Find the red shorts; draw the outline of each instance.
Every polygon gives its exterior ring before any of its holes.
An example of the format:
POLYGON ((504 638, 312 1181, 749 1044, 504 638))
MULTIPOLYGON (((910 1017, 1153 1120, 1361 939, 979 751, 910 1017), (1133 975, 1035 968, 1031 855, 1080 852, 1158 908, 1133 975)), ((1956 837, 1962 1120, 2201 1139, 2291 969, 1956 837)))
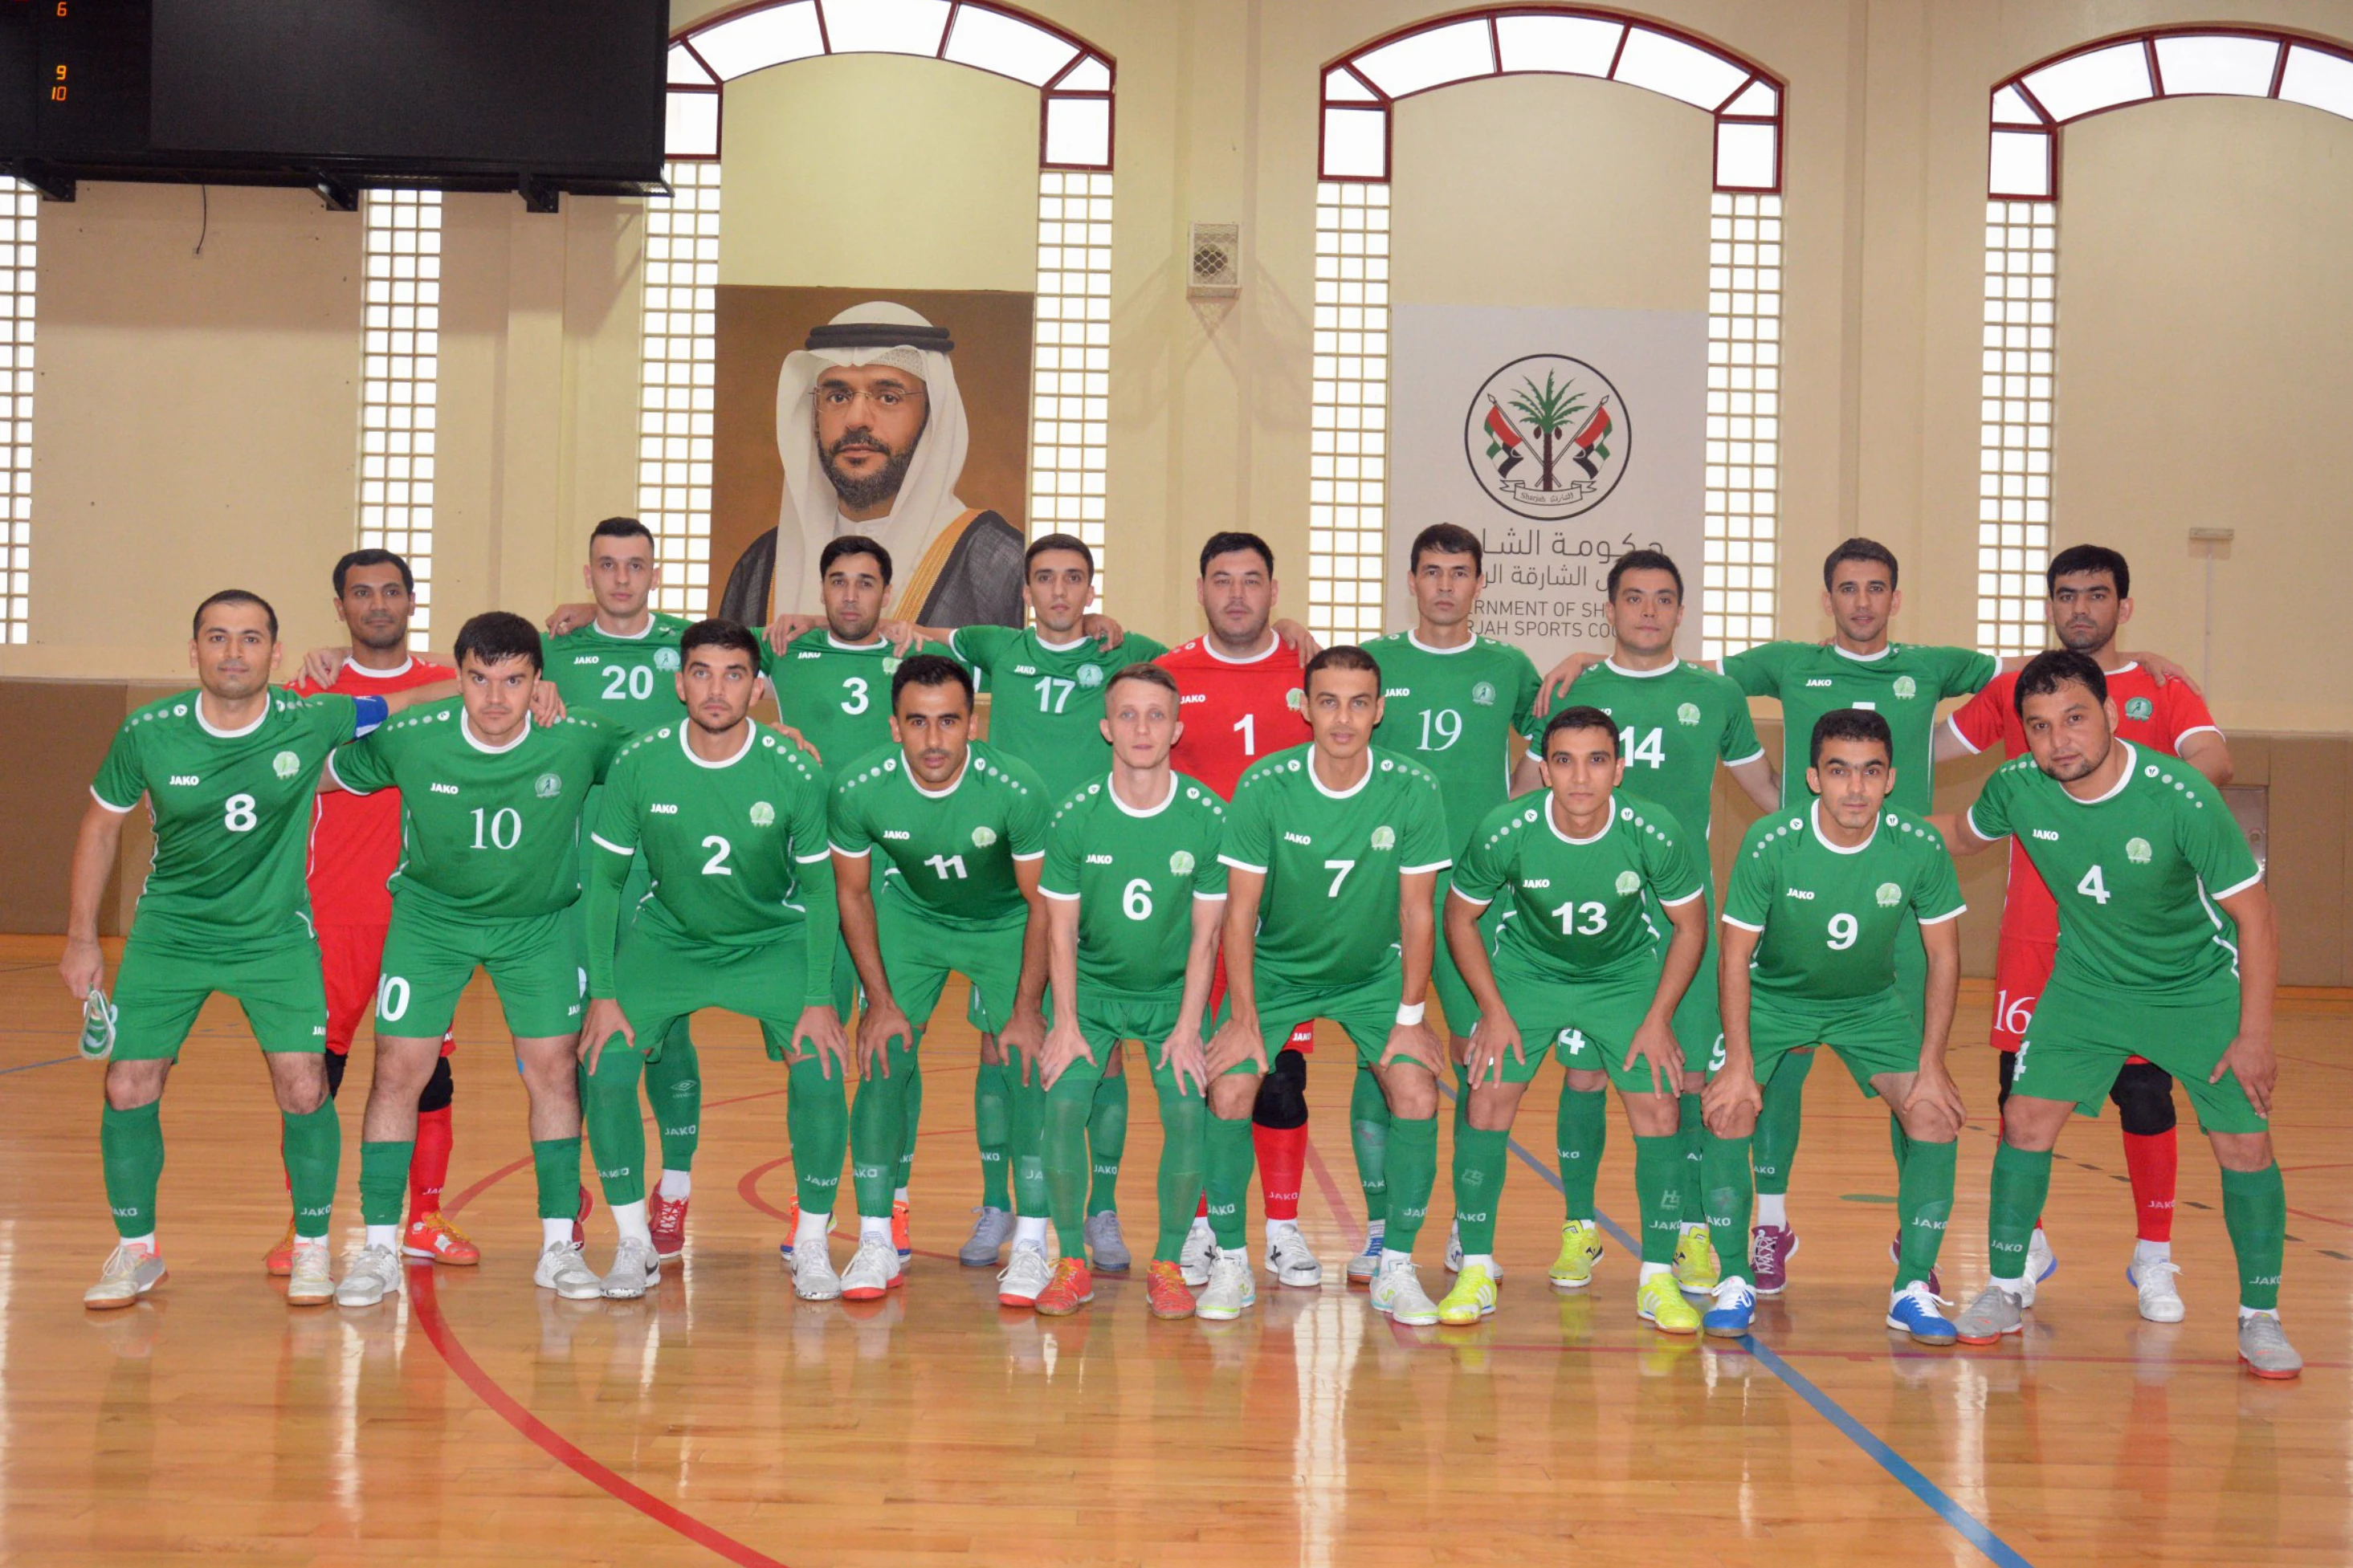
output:
MULTIPOLYGON (((1224 963, 1221 951, 1215 966, 1208 1005, 1211 1017, 1215 1017, 1223 1001, 1227 986, 1224 963)), ((1305 1054, 1313 1054, 1314 1048, 1313 1019, 1296 1025, 1288 1043, 1289 1047, 1305 1054)))
MULTIPOLYGON (((322 925, 317 930, 328 1011, 326 1049, 337 1055, 347 1055, 360 1022, 374 1012, 381 972, 381 959, 389 926, 322 925)), ((445 1034, 441 1054, 446 1057, 454 1053, 454 1033, 445 1034)))
MULTIPOLYGON (((1997 989, 1990 1036, 1991 1046, 2004 1053, 2016 1053, 2031 1026, 2034 1009, 2052 973, 2058 944, 2002 935, 1999 942, 1995 978, 1997 989)), ((2136 1055, 2127 1060, 2137 1063, 2146 1059, 2136 1055)))

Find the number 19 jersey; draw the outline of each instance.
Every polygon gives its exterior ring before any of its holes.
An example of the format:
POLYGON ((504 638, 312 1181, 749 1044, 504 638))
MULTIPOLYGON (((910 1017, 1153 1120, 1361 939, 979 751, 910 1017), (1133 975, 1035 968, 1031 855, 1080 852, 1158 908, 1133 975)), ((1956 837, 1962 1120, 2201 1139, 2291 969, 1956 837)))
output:
POLYGON ((928 790, 914 777, 897 744, 867 753, 837 775, 830 812, 830 843, 835 852, 856 858, 879 853, 883 863, 870 885, 876 900, 902 900, 923 920, 958 931, 996 931, 1020 926, 1029 908, 1012 868, 1013 861, 1037 859, 1045 853, 1050 806, 1035 772, 983 742, 974 742, 958 777, 943 791, 928 790))
POLYGON ((1046 898, 1079 903, 1078 977, 1082 993, 1111 992, 1118 999, 1172 999, 1184 984, 1195 901, 1224 900, 1228 870, 1219 858, 1227 807, 1204 784, 1174 773, 1166 800, 1155 808, 1139 812, 1116 797, 1108 777, 1088 783, 1065 800, 1050 821, 1040 889, 1046 898))
POLYGON ((1479 824, 1472 843, 1454 871, 1453 892, 1481 905, 1509 900, 1493 953, 1498 963, 1546 980, 1588 981, 1657 970, 1662 932, 1650 919, 1649 899, 1667 907, 1687 902, 1702 892, 1701 876, 1681 826, 1664 809, 1613 795, 1601 831, 1586 839, 1573 838, 1559 826, 1549 791, 1535 791, 1496 807, 1479 824))
POLYGON ((1751 964, 1756 994, 1805 1003, 1860 1001, 1888 992, 1896 985, 1895 946, 1908 913, 1925 926, 1954 919, 1965 910, 1954 868, 1940 833, 1910 812, 1884 806, 1869 839, 1851 850, 1831 845, 1820 832, 1820 802, 1763 817, 1748 830, 1734 863, 1724 902, 1724 921, 1762 934, 1751 964))
POLYGON ((1450 845, 1458 855, 1464 851, 1486 816, 1509 797, 1510 737, 1526 724, 1540 679, 1528 655, 1508 644, 1481 636, 1451 649, 1427 647, 1410 632, 1382 637, 1363 645, 1379 666, 1384 708, 1375 738, 1379 746, 1419 762, 1437 778, 1445 803, 1450 845))

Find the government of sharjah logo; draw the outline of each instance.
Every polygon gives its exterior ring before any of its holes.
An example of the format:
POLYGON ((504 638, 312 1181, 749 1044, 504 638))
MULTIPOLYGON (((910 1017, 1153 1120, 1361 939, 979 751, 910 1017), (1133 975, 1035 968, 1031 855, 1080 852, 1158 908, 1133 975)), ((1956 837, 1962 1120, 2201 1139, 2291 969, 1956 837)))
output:
POLYGON ((1630 452, 1630 423, 1622 397, 1607 377, 1588 363, 1563 355, 1535 354, 1514 361, 1496 370, 1474 394, 1465 417, 1465 453, 1475 479, 1497 504, 1522 517, 1557 520, 1578 516, 1602 502, 1624 475, 1630 452))

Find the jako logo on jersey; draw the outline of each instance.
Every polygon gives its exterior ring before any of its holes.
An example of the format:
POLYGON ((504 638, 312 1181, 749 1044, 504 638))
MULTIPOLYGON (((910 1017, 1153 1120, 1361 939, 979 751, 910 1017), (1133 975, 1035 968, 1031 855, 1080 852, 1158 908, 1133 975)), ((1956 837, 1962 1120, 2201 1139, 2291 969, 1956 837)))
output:
POLYGON ((2057 842, 2061 836, 2054 830, 2033 828, 2031 836, 2037 840, 2057 842))
POLYGON ((168 784, 173 786, 197 786, 200 782, 200 775, 179 775, 175 774, 169 777, 168 784))
POLYGON ((459 787, 453 784, 438 782, 434 782, 429 784, 429 792, 437 795, 458 795, 460 792, 459 787))
POLYGON ((1394 698, 1409 698, 1412 695, 1409 688, 1389 688, 1384 689, 1382 695, 1385 700, 1394 698))
POLYGON ((1113 864, 1113 857, 1107 854, 1088 854, 1085 858, 1085 863, 1091 865, 1103 865, 1106 866, 1113 864))
POLYGON ((1474 685, 1472 693, 1472 700, 1475 705, 1488 707, 1493 706, 1496 699, 1495 688, 1490 683, 1482 681, 1474 685))
POLYGON ((272 771, 279 779, 290 779, 301 768, 301 760, 296 752, 290 750, 277 753, 272 762, 272 771))
POLYGON ((1396 843, 1396 835, 1394 829, 1387 824, 1375 827, 1370 836, 1370 847, 1377 851, 1385 851, 1393 848, 1396 843))
POLYGON ((821 652, 803 650, 797 653, 795 658, 798 660, 816 660, 822 658, 821 652))
POLYGON ((885 829, 882 834, 883 839, 894 841, 902 841, 908 840, 912 835, 906 830, 885 829))
POLYGON ((656 668, 668 672, 674 672, 681 668, 681 656, 677 649, 662 648, 656 651, 653 663, 656 668))
POLYGON ((561 794, 564 782, 559 774, 549 773, 541 775, 534 784, 535 794, 542 799, 554 798, 561 794))
POLYGON ((1630 868, 1620 872, 1615 881, 1616 891, 1621 896, 1630 896, 1638 891, 1641 886, 1640 875, 1630 868))
POLYGON ((576 655, 574 660, 575 666, 592 666, 601 664, 602 660, 601 656, 592 654, 588 655, 576 655))
POLYGON ((1894 908, 1901 903, 1903 896, 1901 887, 1892 882, 1880 884, 1875 892, 1875 900, 1880 908, 1894 908))
POLYGON ((776 812, 772 804, 765 801, 753 803, 749 809, 749 819, 754 826, 771 826, 776 819, 776 812))
POLYGON ((1169 868, 1172 874, 1179 876, 1190 875, 1196 868, 1195 857, 1188 851, 1179 850, 1172 854, 1169 863, 1169 868))
POLYGON ((984 825, 974 828, 971 837, 972 842, 976 847, 985 848, 991 847, 997 841, 998 836, 994 829, 984 825))
POLYGON ((1283 835, 1284 841, 1303 846, 1312 847, 1314 841, 1310 836, 1286 831, 1283 835))
POLYGON ((1548 889, 1550 886, 1549 879, 1527 879, 1521 883, 1521 887, 1531 889, 1548 889))
POLYGON ((2147 697, 2135 697, 2128 700, 2125 707, 2126 717, 2135 720, 2147 720, 2152 717, 2154 710, 2153 702, 2147 697))
POLYGON ((1203 702, 1207 700, 1207 693, 1180 693, 1180 706, 1203 702))
POLYGON ((677 805, 666 803, 654 803, 649 805, 649 809, 651 814, 675 816, 678 812, 677 805))
POLYGON ((1699 725, 1702 715, 1696 704, 1686 702, 1678 707, 1676 715, 1679 724, 1688 727, 1699 725))
POLYGON ((1015 666, 1014 672, 1018 677, 1029 677, 1037 675, 1038 671, 1034 667, 1026 664, 1015 666))
POLYGON ((2151 861, 2153 853, 2150 842, 2136 836, 2128 840, 2126 847, 2126 852, 2128 861, 2135 864, 2147 864, 2151 861))
POLYGON ((1816 897, 1812 891, 1793 888, 1786 889, 1788 897, 1796 900, 1810 901, 1816 897))
POLYGON ((1831 679, 1809 679, 1805 683, 1808 688, 1829 688, 1834 684, 1831 679))
POLYGON ((1911 676, 1898 676, 1892 684, 1893 694, 1895 698, 1908 700, 1916 696, 1917 690, 1916 681, 1911 676))

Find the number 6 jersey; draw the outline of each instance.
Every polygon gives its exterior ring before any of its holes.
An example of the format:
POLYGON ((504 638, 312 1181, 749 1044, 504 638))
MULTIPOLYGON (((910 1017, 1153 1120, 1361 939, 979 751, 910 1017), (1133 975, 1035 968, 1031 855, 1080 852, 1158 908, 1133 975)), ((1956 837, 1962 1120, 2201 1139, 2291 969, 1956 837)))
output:
POLYGON ((1208 787, 1183 774, 1172 774, 1168 795, 1158 806, 1139 812, 1117 798, 1108 776, 1094 780, 1070 795, 1052 816, 1039 888, 1048 899, 1080 903, 1076 975, 1082 994, 1107 991, 1118 998, 1159 1000, 1184 987, 1196 900, 1223 900, 1227 868, 1219 858, 1226 807, 1208 787))

